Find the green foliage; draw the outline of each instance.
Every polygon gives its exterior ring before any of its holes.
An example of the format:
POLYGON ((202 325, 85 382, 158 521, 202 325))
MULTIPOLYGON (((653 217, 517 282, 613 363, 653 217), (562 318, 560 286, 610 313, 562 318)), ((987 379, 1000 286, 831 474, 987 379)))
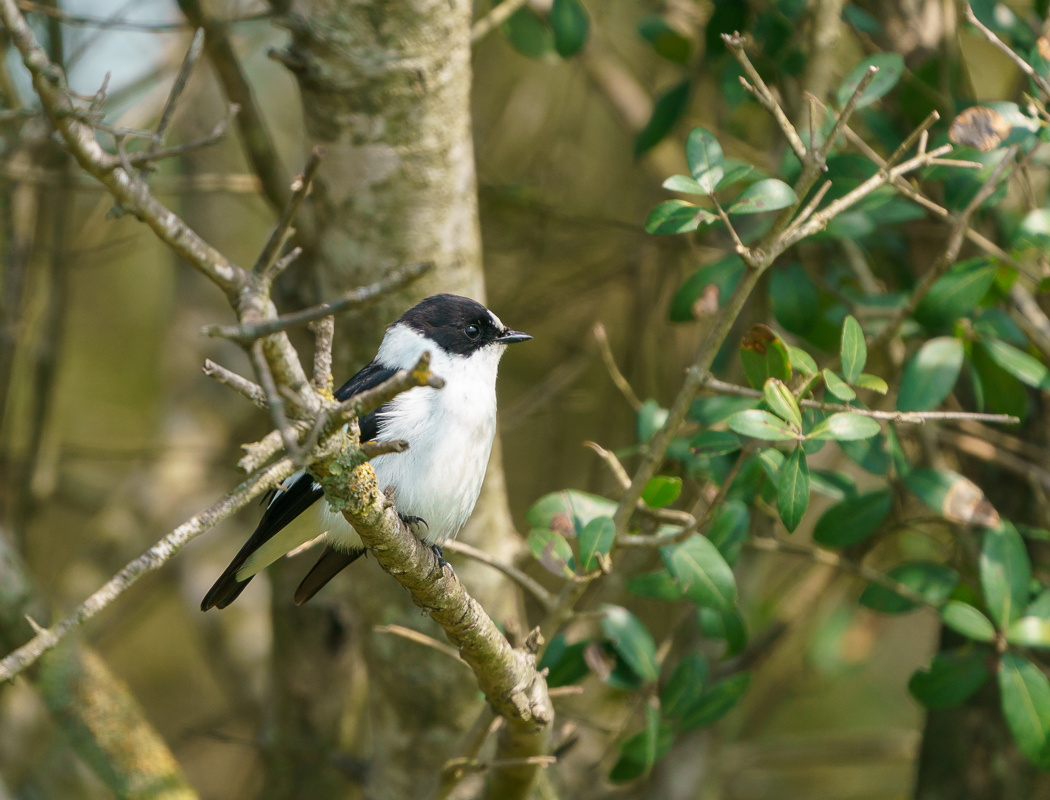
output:
POLYGON ((680 544, 662 548, 661 556, 669 571, 686 597, 698 604, 724 611, 731 610, 737 598, 737 587, 731 568, 717 548, 710 540, 695 534, 680 544))
POLYGON ((682 479, 674 476, 655 476, 647 485, 643 492, 642 498, 651 508, 660 508, 668 506, 675 502, 681 492, 682 486, 682 479))
POLYGON ((736 706, 749 687, 751 675, 747 672, 742 672, 723 680, 703 692, 694 704, 685 711, 681 718, 680 729, 686 731, 709 726, 715 723, 736 706))
POLYGON ((916 671, 910 680, 908 686, 910 692, 922 705, 932 710, 955 708, 965 703, 991 677, 987 667, 988 653, 981 648, 972 646, 953 651, 942 652, 936 655, 928 668, 916 671))
POLYGON ((571 578, 575 573, 575 563, 571 547, 563 536, 552 530, 535 529, 528 535, 528 543, 530 551, 543 567, 553 574, 563 578, 571 578))
POLYGON ((907 365, 903 374, 896 407, 902 411, 919 411, 935 409, 951 393, 960 372, 963 360, 963 342, 950 337, 938 337, 925 343, 907 365))
POLYGON ((947 603, 941 611, 944 624, 966 637, 981 642, 991 642, 995 635, 995 630, 990 620, 981 612, 973 606, 963 602, 954 600, 947 603))
MULTIPOLYGON (((958 574, 948 566, 936 562, 924 561, 904 562, 886 573, 889 580, 901 585, 913 595, 921 597, 924 602, 934 606, 940 606, 946 602, 959 582, 958 574)), ((862 593, 859 602, 863 605, 874 610, 889 614, 899 614, 911 611, 919 607, 920 603, 885 586, 872 583, 862 593)))
POLYGON ((998 674, 1003 713, 1017 745, 1027 758, 1042 768, 1050 768, 1050 754, 1047 742, 1050 731, 1050 683, 1039 667, 1020 654, 1006 653, 1000 659, 998 674))
POLYGON ((540 59, 554 52, 556 39, 548 21, 526 6, 513 13, 501 26, 503 34, 510 45, 519 53, 529 58, 540 59))
POLYGON ((813 537, 818 544, 827 547, 848 547, 862 542, 876 531, 892 510, 892 493, 888 490, 880 490, 850 497, 830 507, 822 514, 815 527, 813 537))
POLYGON ((777 179, 765 179, 757 182, 748 187, 727 210, 729 214, 734 215, 752 214, 781 209, 795 204, 798 200, 794 191, 785 183, 777 179))
POLYGON ((780 471, 778 487, 777 504, 778 512, 785 527, 789 533, 794 532, 804 515, 809 503, 810 485, 810 476, 805 454, 801 446, 796 446, 780 471))
POLYGON ((841 360, 845 381, 850 384, 854 384, 860 376, 867 361, 867 349, 862 329, 856 319, 851 316, 847 316, 844 323, 840 351, 841 360))
POLYGON ((556 634, 548 644, 538 665, 538 669, 548 669, 547 683, 549 687, 554 688, 572 684, 587 676, 590 670, 584 658, 584 651, 589 644, 586 640, 569 645, 563 634, 556 634))
POLYGON ((686 156, 690 171, 697 184, 708 194, 714 193, 716 185, 724 178, 724 158, 722 149, 717 140, 711 133, 700 127, 696 127, 690 132, 686 144, 686 156))
POLYGON ((1031 566, 1024 542, 1014 526, 1007 523, 1000 528, 986 530, 979 564, 982 589, 987 607, 998 626, 1004 629, 1013 621, 1020 617, 1028 603, 1031 566))
POLYGON ((851 412, 838 412, 831 415, 814 426, 807 436, 809 440, 832 439, 838 441, 847 441, 869 439, 877 435, 880 431, 879 423, 874 418, 851 412))
POLYGON ((730 429, 744 436, 772 441, 786 441, 798 438, 798 434, 790 428, 788 424, 768 412, 757 409, 738 412, 729 417, 726 422, 730 429))
POLYGON ((634 151, 635 158, 641 156, 667 136, 683 115, 686 109, 690 94, 690 82, 685 80, 669 88, 656 99, 653 111, 646 126, 635 138, 634 151))
POLYGON ((590 26, 589 16, 579 0, 553 0, 550 15, 550 22, 553 29, 554 39, 554 48, 561 57, 568 58, 578 53, 587 42, 590 26))
POLYGON ((658 668, 656 660, 656 647, 652 636, 640 620, 625 608, 609 604, 602 606, 601 627, 602 633, 630 669, 644 682, 652 682, 658 679, 658 668))
POLYGON ((954 264, 945 274, 935 282, 926 296, 915 309, 914 318, 931 330, 943 330, 949 328, 956 320, 969 314, 986 294, 991 287, 996 275, 996 267, 988 258, 978 257, 954 264))
POLYGON ((856 66, 849 74, 836 91, 835 99, 838 107, 844 107, 870 69, 874 66, 878 71, 857 102, 857 107, 862 108, 872 104, 890 92, 900 79, 904 68, 904 58, 895 52, 873 55, 856 66))
POLYGON ((646 16, 639 20, 637 28, 639 35, 651 45, 656 53, 673 63, 686 64, 690 58, 692 47, 688 39, 672 27, 660 16, 653 14, 646 16))
POLYGON ((607 516, 593 519, 583 528, 579 535, 580 566, 586 573, 598 567, 598 555, 607 556, 615 539, 615 528, 612 518, 607 516))

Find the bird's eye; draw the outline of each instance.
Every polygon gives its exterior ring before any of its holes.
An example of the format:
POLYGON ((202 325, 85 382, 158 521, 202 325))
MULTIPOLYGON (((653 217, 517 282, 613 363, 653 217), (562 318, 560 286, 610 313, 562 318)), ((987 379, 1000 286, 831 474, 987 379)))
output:
POLYGON ((464 328, 464 332, 467 337, 471 339, 477 339, 480 334, 480 327, 474 324, 470 324, 464 328))

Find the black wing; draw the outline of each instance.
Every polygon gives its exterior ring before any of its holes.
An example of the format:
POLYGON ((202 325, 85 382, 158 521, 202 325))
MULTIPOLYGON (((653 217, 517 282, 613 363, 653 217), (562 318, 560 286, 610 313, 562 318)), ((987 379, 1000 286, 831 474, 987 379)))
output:
MULTIPOLYGON (((308 474, 303 474, 287 490, 277 490, 273 495, 255 531, 203 599, 201 609, 205 611, 213 607, 224 608, 234 601, 251 579, 237 580, 236 573, 257 549, 323 496, 323 492, 308 474)), ((335 398, 342 401, 379 384, 395 374, 397 370, 384 367, 373 361, 354 376, 335 392, 335 398)), ((360 419, 362 442, 374 439, 378 433, 378 417, 384 406, 360 419)), ((314 588, 310 596, 322 587, 322 583, 314 588)), ((324 583, 337 573, 332 572, 324 583)))

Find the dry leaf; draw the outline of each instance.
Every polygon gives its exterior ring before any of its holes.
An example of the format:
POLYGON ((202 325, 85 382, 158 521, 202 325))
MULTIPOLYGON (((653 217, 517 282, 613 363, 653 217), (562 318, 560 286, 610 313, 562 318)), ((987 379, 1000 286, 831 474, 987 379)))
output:
POLYGON ((778 338, 771 328, 763 324, 755 324, 743 338, 741 343, 741 347, 761 355, 766 354, 767 344, 774 341, 778 338))
POLYGON ((1004 140, 1008 138, 1012 130, 1010 123, 997 111, 991 108, 980 106, 974 106, 960 113, 952 123, 949 132, 949 138, 953 143, 974 148, 983 152, 989 152, 1001 145, 1004 140))
POLYGON ((941 513, 947 520, 990 528, 998 528, 1001 524, 1000 516, 977 485, 963 476, 958 476, 951 484, 943 500, 941 513))
POLYGON ((1045 36, 1040 36, 1037 40, 1037 47, 1040 55, 1045 61, 1050 61, 1050 40, 1045 36))

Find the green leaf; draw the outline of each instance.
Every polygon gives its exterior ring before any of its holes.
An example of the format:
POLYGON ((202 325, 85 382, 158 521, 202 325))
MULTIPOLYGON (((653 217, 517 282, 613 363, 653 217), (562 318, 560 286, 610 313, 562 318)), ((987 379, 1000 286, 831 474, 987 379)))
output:
POLYGON ((950 394, 957 380, 963 361, 963 343, 957 339, 950 337, 939 337, 927 341, 907 365, 903 374, 896 407, 902 411, 921 411, 934 409, 950 394))
POLYGON ((958 650, 943 652, 936 655, 927 669, 915 671, 908 684, 909 692, 926 708, 936 710, 955 708, 961 706, 988 680, 989 672, 985 665, 988 655, 982 648, 969 647, 958 650))
POLYGON ((738 433, 749 437, 773 441, 784 441, 797 439, 797 434, 778 418, 768 412, 756 409, 752 409, 732 414, 726 421, 729 428, 738 433))
POLYGON ((777 179, 765 179, 757 182, 746 188, 728 210, 728 214, 753 214, 781 209, 797 203, 797 196, 792 188, 787 184, 777 179))
POLYGON ((587 42, 590 26, 589 16, 579 0, 554 0, 549 16, 554 35, 554 47, 558 54, 564 58, 571 57, 580 51, 587 42))
POLYGON ((686 713, 681 720, 680 729, 686 731, 708 726, 719 720, 735 706, 746 692, 752 675, 748 672, 740 672, 721 681, 703 693, 696 703, 686 713))
POLYGON ((810 476, 805 454, 801 446, 796 446, 780 471, 777 501, 778 514, 789 533, 793 533, 801 521, 808 506, 810 490, 810 476))
POLYGON ((662 508, 671 504, 680 496, 682 485, 682 479, 678 477, 666 476, 655 476, 647 485, 643 492, 642 498, 650 508, 662 508))
POLYGON ((645 224, 645 229, 649 234, 663 235, 678 234, 694 230, 702 223, 706 224, 717 219, 714 215, 697 206, 681 200, 669 200, 659 204, 650 213, 645 224))
POLYGON ((655 761, 666 755, 673 745, 676 733, 670 725, 662 723, 657 734, 655 749, 651 743, 651 732, 647 729, 625 740, 620 747, 620 757, 610 772, 609 779, 612 783, 624 783, 645 774, 647 761, 650 757, 655 761))
POLYGON ((654 50, 662 57, 677 64, 687 64, 692 50, 689 40, 671 26, 660 16, 653 14, 644 17, 640 20, 637 27, 639 35, 651 44, 654 50))
POLYGON ((824 547, 848 547, 865 540, 875 532, 892 510, 892 493, 887 489, 872 492, 851 497, 831 506, 822 514, 815 527, 813 534, 813 540, 824 547))
POLYGON ((1003 713, 1014 739, 1022 753, 1031 761, 1044 769, 1050 767, 1047 742, 1050 731, 1050 682, 1038 666, 1019 654, 1008 652, 1001 656, 998 674, 1003 713))
POLYGON ((574 561, 571 548, 563 536, 551 530, 535 529, 529 533, 528 542, 530 551, 545 569, 562 578, 570 578, 574 576, 574 561))
POLYGON ((553 530, 565 536, 573 537, 596 517, 611 516, 616 512, 617 504, 613 501, 601 496, 571 489, 551 493, 538 500, 529 510, 526 515, 526 521, 531 528, 545 528, 553 530))
POLYGON ((714 544, 703 536, 695 535, 680 544, 661 548, 661 556, 669 571, 687 597, 695 603, 725 611, 731 609, 736 601, 737 589, 732 570, 714 544))
POLYGON ((1000 528, 985 530, 980 561, 980 574, 985 603, 994 620, 1001 629, 1005 629, 1009 623, 1020 617, 1028 602, 1031 565, 1023 539, 1013 525, 1005 522, 1000 528))
POLYGON ((706 196, 710 193, 706 188, 702 186, 691 176, 679 175, 675 175, 666 179, 662 185, 663 188, 672 191, 706 196))
POLYGON ((1037 616, 1022 616, 1010 624, 1006 632, 1006 641, 1018 647, 1037 648, 1050 648, 1050 621, 1037 616))
POLYGON ((656 648, 652 636, 642 623, 626 609, 620 606, 606 604, 602 606, 601 630, 614 649, 635 674, 645 682, 657 681, 659 671, 656 661, 656 648))
POLYGON ((786 382, 791 378, 791 366, 787 348, 781 339, 767 325, 757 324, 750 329, 741 342, 740 355, 745 374, 752 387, 761 390, 768 378, 774 377, 786 382))
MULTIPOLYGON (((938 606, 946 602, 959 582, 958 574, 951 568, 938 562, 922 561, 914 561, 901 564, 888 571, 887 576, 921 597, 929 604, 938 606)), ((860 604, 877 611, 889 614, 897 614, 906 613, 919 607, 918 603, 886 587, 872 583, 862 593, 859 600, 860 604)))
MULTIPOLYGON (((785 267, 778 267, 772 270, 769 288, 769 296, 777 322, 786 330, 800 336, 806 335, 819 317, 819 294, 816 286, 802 267, 797 263, 792 263, 785 267)), ((817 371, 814 363, 812 371, 817 371)))
POLYGON ((740 450, 742 446, 741 439, 730 431, 719 431, 707 430, 696 435, 690 441, 690 449, 696 455, 714 456, 727 454, 740 450))
POLYGON ((590 643, 587 639, 569 646, 563 634, 556 634, 549 643, 538 665, 538 669, 549 669, 546 680, 548 687, 553 688, 572 684, 588 675, 590 671, 584 659, 584 652, 590 643))
POLYGON ((997 268, 988 258, 979 257, 954 264, 944 276, 935 281, 929 292, 918 305, 914 313, 914 318, 929 329, 947 329, 959 318, 968 314, 987 293, 995 278, 997 268))
POLYGON ((635 138, 634 152, 635 158, 639 157, 656 145, 669 133, 685 112, 690 94, 690 82, 686 80, 667 90, 657 98, 650 118, 645 127, 635 138))
POLYGON ((691 173, 699 185, 705 189, 707 194, 712 194, 724 175, 724 160, 722 148, 713 134, 701 127, 696 127, 689 134, 686 144, 686 157, 691 173))
POLYGON ((993 361, 1006 371, 1024 383, 1035 388, 1050 389, 1050 371, 1037 359, 1022 351, 996 339, 982 339, 982 344, 993 361))
POLYGON ((986 616, 973 606, 960 601, 949 601, 942 610, 942 619, 947 626, 959 633, 977 641, 990 642, 995 638, 995 629, 991 622, 986 616))
POLYGON ((738 160, 735 159, 727 159, 724 166, 727 167, 724 177, 717 183, 716 190, 720 191, 741 181, 755 171, 755 167, 746 163, 738 163, 730 168, 730 164, 738 160))
POLYGON ((639 597, 667 601, 676 601, 684 598, 684 593, 673 577, 667 570, 662 569, 634 576, 627 581, 626 586, 627 591, 639 597))
POLYGON ((836 91, 836 105, 842 109, 852 96, 872 65, 879 70, 857 102, 857 109, 870 105, 891 91, 901 77, 904 67, 903 57, 896 53, 884 53, 874 55, 857 65, 850 73, 836 91))
POLYGON ((888 385, 885 380, 877 376, 865 373, 861 373, 853 382, 855 387, 874 391, 880 394, 886 394, 888 391, 888 385))
POLYGON ((659 747, 659 740, 662 728, 661 714, 659 700, 655 697, 649 697, 646 706, 646 720, 644 756, 644 767, 643 774, 649 774, 656 761, 659 747))
POLYGON ((637 431, 639 442, 648 443, 659 429, 665 424, 669 411, 661 407, 657 401, 650 398, 643 403, 637 414, 637 431))
POLYGON ((700 631, 705 638, 726 641, 727 647, 724 657, 731 657, 740 653, 747 646, 748 634, 746 623, 739 609, 735 608, 727 612, 720 611, 709 608, 699 608, 698 613, 700 631))
POLYGON ((744 543, 750 533, 750 512, 746 504, 740 500, 727 500, 718 509, 707 532, 707 538, 718 550, 730 566, 734 565, 739 558, 744 543))
POLYGON ((581 566, 586 573, 598 567, 597 554, 608 555, 615 537, 615 526, 611 517, 597 517, 587 524, 579 534, 579 547, 581 566))
POLYGON ((860 325, 854 317, 847 315, 844 322, 840 347, 840 352, 843 372, 847 383, 854 384, 862 372, 867 360, 867 350, 863 332, 860 325))
POLYGON ((839 441, 847 441, 868 439, 876 435, 881 431, 878 421, 870 417, 851 412, 838 412, 828 417, 816 425, 807 436, 808 440, 832 439, 839 441))
POLYGON ((818 368, 814 359, 805 351, 798 347, 792 346, 788 347, 791 366, 808 376, 818 373, 818 368))
POLYGON ((802 416, 796 401, 791 391, 784 382, 776 378, 769 378, 764 384, 764 398, 771 411, 782 419, 801 431, 802 425, 802 416))
POLYGON ((554 33, 546 20, 527 7, 523 7, 510 16, 502 25, 501 29, 509 44, 519 53, 529 58, 540 59, 554 51, 554 33))
POLYGON ((853 400, 857 397, 855 391, 851 388, 833 371, 825 368, 822 372, 826 386, 830 393, 840 400, 848 402, 853 400))
POLYGON ((979 338, 972 343, 969 362, 972 369, 968 371, 973 387, 976 402, 982 411, 1011 414, 1022 419, 1026 417, 1029 403, 1028 390, 1022 383, 993 360, 985 344, 985 339, 979 338))
POLYGON ((905 487, 932 509, 948 520, 990 528, 1000 527, 1001 521, 998 514, 988 501, 979 487, 967 478, 949 470, 937 470, 926 468, 915 468, 902 478, 905 487))
POLYGON ((660 696, 662 708, 665 716, 672 719, 680 718, 702 695, 709 676, 708 662, 702 654, 694 653, 685 656, 679 661, 663 689, 660 696))

